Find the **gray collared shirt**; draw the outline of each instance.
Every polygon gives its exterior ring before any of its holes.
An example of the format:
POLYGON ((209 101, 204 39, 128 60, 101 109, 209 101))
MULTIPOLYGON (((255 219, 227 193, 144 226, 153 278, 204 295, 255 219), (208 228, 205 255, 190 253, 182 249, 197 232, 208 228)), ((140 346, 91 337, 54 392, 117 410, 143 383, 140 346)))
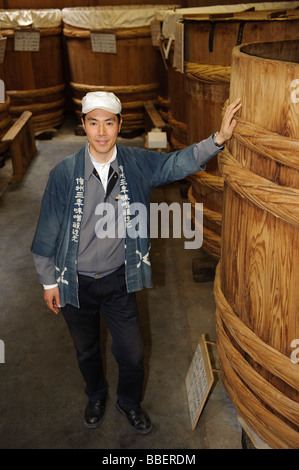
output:
MULTIPOLYGON (((120 190, 119 178, 108 197, 105 200, 106 192, 100 180, 93 174, 94 166, 90 158, 88 150, 88 146, 86 146, 85 169, 85 181, 86 183, 84 208, 78 254, 77 264, 79 273, 94 277, 102 277, 114 271, 124 264, 125 258, 124 243, 125 245, 123 226, 123 219, 118 201, 120 190)), ((118 176, 119 171, 118 167, 117 158, 109 164, 118 176)))
MULTIPOLYGON (((78 272, 81 274, 98 278, 102 277, 118 269, 125 261, 125 255, 124 222, 118 200, 120 190, 119 177, 116 183, 110 194, 105 201, 106 192, 101 181, 93 174, 94 168, 88 149, 89 145, 87 142, 85 153, 85 196, 84 209, 80 237, 77 262, 78 272), (111 231, 113 226, 115 235, 111 231), (109 205, 109 214, 106 209, 109 205)), ((38 275, 39 282, 46 286, 51 287, 56 284, 55 273, 55 265, 53 257, 49 259, 34 254, 34 260, 38 275)), ((116 158, 109 164, 118 176, 119 170, 117 160, 116 158)))

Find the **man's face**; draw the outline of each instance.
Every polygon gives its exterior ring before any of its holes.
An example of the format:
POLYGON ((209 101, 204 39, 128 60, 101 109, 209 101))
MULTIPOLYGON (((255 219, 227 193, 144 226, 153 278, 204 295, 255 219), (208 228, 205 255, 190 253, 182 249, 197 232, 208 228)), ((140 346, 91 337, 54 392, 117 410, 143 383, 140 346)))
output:
POLYGON ((121 128, 121 122, 118 121, 117 115, 101 109, 96 109, 86 114, 85 119, 85 123, 82 121, 83 126, 90 144, 90 153, 95 159, 101 163, 105 163, 111 158, 116 141, 121 128))

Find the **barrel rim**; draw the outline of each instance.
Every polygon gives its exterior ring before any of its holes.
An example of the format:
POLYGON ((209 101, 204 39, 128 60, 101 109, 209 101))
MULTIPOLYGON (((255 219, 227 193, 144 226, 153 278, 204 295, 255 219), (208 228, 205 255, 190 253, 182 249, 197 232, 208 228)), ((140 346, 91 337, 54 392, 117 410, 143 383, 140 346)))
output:
POLYGON ((261 46, 266 45, 272 47, 278 47, 278 45, 282 43, 285 44, 297 44, 299 47, 299 39, 294 39, 290 40, 272 41, 268 41, 244 43, 240 45, 234 47, 232 53, 233 56, 237 56, 239 55, 244 57, 246 56, 251 57, 256 60, 269 62, 274 63, 281 63, 293 65, 299 65, 299 62, 294 62, 286 60, 280 59, 269 58, 263 57, 246 52, 246 48, 250 47, 251 49, 255 46, 260 48, 261 46))

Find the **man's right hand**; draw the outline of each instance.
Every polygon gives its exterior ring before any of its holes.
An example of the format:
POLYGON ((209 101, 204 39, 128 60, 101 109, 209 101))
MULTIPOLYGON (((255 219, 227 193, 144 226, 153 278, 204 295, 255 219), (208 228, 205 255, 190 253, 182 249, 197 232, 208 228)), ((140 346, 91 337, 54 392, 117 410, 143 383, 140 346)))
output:
POLYGON ((49 309, 55 313, 56 314, 58 314, 61 306, 60 301, 59 287, 58 286, 50 289, 44 289, 44 299, 49 309))

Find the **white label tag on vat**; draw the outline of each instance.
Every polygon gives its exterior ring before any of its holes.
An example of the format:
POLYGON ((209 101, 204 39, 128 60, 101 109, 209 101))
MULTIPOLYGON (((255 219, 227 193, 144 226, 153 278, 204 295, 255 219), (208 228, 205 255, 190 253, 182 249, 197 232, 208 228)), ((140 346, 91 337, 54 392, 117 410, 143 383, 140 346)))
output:
POLYGON ((14 36, 14 51, 25 51, 38 52, 40 49, 40 30, 30 29, 15 29, 14 36))
POLYGON ((5 37, 0 37, 0 64, 3 64, 5 55, 6 46, 7 38, 5 37))
POLYGON ((116 36, 114 33, 108 32, 91 32, 90 34, 92 51, 95 52, 108 53, 112 54, 116 54, 117 51, 116 46, 116 36))

